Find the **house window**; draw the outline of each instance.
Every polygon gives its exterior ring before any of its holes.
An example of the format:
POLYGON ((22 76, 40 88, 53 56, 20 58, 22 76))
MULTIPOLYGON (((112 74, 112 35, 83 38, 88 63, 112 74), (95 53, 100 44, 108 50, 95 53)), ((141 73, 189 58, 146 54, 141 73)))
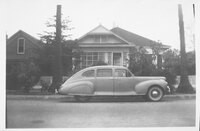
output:
POLYGON ((19 54, 24 54, 25 52, 25 39, 23 38, 19 38, 21 39, 18 39, 17 52, 19 54))
POLYGON ((81 62, 81 67, 84 68, 94 65, 101 61, 102 62, 104 62, 110 65, 111 63, 111 52, 84 52, 81 56, 82 64, 81 62))

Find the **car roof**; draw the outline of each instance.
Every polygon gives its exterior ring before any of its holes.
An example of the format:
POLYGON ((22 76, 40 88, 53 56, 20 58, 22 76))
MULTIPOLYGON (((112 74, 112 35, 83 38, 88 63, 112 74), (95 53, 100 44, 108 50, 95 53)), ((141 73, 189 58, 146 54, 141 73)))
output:
POLYGON ((88 67, 82 70, 84 70, 84 71, 92 69, 97 69, 110 68, 115 68, 128 69, 126 67, 120 66, 106 65, 102 65, 104 66, 96 66, 88 67))

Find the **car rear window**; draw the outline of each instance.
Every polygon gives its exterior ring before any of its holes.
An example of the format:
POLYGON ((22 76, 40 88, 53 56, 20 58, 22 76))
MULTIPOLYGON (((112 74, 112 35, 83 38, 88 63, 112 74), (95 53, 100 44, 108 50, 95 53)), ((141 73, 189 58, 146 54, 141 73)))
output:
POLYGON ((98 69, 97 72, 97 77, 112 77, 112 69, 98 69))
POLYGON ((81 75, 84 77, 94 77, 94 70, 89 70, 85 72, 81 75))

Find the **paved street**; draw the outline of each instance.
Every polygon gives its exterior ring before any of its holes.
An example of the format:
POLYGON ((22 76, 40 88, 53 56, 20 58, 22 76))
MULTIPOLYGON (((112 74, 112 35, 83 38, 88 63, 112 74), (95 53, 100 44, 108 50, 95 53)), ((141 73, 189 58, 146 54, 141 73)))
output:
POLYGON ((151 102, 145 102, 141 99, 119 98, 106 98, 108 99, 95 98, 91 101, 86 103, 80 103, 68 98, 68 99, 42 100, 29 100, 23 99, 19 100, 9 99, 7 101, 7 127, 10 128, 63 128, 71 127, 69 128, 84 127, 144 127, 160 127, 195 126, 195 99, 185 100, 170 100, 164 99, 163 101, 155 103, 151 102))

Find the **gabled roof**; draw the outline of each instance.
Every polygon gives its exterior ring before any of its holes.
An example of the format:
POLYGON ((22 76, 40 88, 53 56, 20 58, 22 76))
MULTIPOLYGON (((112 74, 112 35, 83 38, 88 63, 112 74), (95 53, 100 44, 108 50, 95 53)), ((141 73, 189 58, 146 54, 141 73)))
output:
POLYGON ((19 34, 20 34, 25 37, 25 38, 29 40, 35 45, 41 48, 43 46, 40 44, 40 40, 39 40, 25 32, 21 30, 20 30, 17 32, 9 38, 8 37, 7 44, 8 46, 11 42, 12 44, 12 40, 16 39, 19 34))
MULTIPOLYGON (((139 46, 152 46, 159 45, 161 44, 157 42, 141 36, 128 31, 120 28, 118 27, 114 27, 116 28, 111 29, 111 31, 124 39, 128 41, 129 41, 129 43, 139 46)), ((168 48, 171 46, 163 45, 162 44, 162 48, 168 48)))
POLYGON ((109 30, 105 28, 105 27, 100 24, 100 25, 95 28, 89 32, 87 33, 90 34, 114 34, 109 30))
POLYGON ((116 36, 118 38, 128 44, 130 44, 129 41, 126 40, 114 33, 106 28, 100 24, 100 25, 95 28, 84 35, 77 40, 80 41, 80 40, 88 35, 95 35, 99 34, 112 35, 116 36))

